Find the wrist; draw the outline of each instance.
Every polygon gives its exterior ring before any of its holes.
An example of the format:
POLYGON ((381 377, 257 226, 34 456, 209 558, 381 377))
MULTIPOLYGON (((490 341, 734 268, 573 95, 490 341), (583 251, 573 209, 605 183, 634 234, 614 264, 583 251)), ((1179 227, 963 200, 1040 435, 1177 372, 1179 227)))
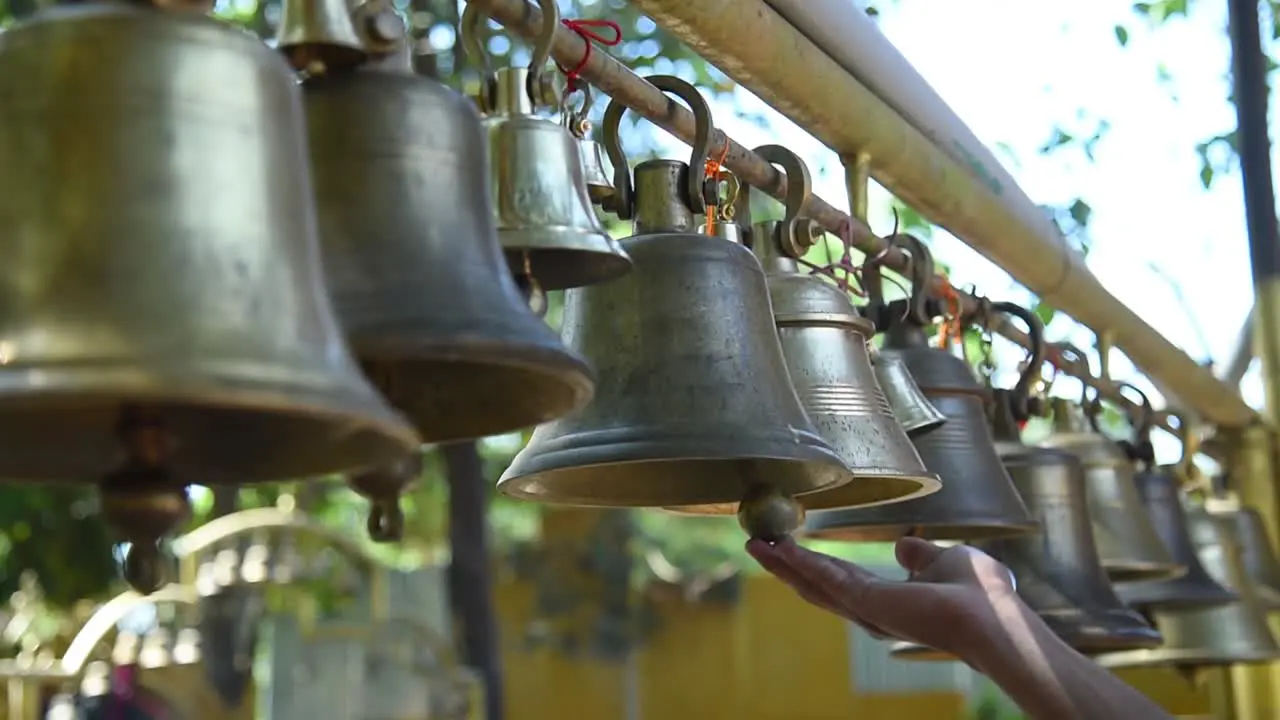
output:
POLYGON ((993 611, 980 628, 981 636, 972 642, 972 658, 965 658, 970 666, 1000 683, 1003 677, 1014 675, 1020 680, 1028 680, 1030 675, 1037 675, 1048 671, 1049 659, 1064 645, 1060 638, 1016 595, 1011 594, 995 601, 992 606, 993 611))

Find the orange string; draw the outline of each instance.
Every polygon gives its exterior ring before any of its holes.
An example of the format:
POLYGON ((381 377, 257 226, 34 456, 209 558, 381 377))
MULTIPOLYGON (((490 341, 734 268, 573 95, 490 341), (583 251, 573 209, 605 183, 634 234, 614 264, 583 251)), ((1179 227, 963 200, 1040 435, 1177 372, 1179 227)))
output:
MULTIPOLYGON (((723 163, 727 156, 729 148, 729 144, 726 138, 721 153, 717 159, 709 158, 704 162, 704 179, 720 179, 723 163)), ((706 234, 715 235, 715 225, 717 213, 718 203, 707 203, 706 216, 706 234)), ((716 198, 718 199, 718 192, 716 198)))
POLYGON ((938 336, 938 342, 943 347, 947 347, 950 341, 963 342, 963 326, 961 320, 961 301, 959 295, 948 279, 946 273, 939 273, 943 279, 941 297, 946 306, 946 315, 939 325, 938 336))

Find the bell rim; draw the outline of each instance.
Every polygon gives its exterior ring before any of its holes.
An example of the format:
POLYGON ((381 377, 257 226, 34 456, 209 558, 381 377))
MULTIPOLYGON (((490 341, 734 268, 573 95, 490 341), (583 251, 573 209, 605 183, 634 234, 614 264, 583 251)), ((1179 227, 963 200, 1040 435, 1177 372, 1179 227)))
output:
MULTIPOLYGON (((504 255, 512 272, 519 275, 524 273, 524 257, 528 255, 531 274, 543 290, 554 291, 585 287, 613 281, 629 275, 635 262, 616 240, 603 231, 599 235, 570 231, 557 232, 555 237, 571 236, 593 238, 574 247, 558 245, 553 242, 535 245, 519 244, 509 239, 503 242, 504 238, 511 235, 520 238, 520 243, 527 243, 532 230, 520 228, 499 229, 498 235, 504 255), (592 272, 583 272, 582 267, 593 268, 592 272), (600 235, 607 239, 601 241, 600 235)), ((540 235, 548 231, 544 229, 536 229, 540 235)))
POLYGON ((960 658, 952 654, 923 644, 906 641, 896 641, 891 645, 889 653, 891 657, 899 660, 917 662, 959 662, 960 658))
POLYGON ((1185 565, 1174 562, 1166 562, 1154 560, 1117 560, 1100 557, 1100 563, 1105 574, 1112 583, 1151 582, 1176 580, 1183 577, 1189 572, 1189 568, 1185 565))
POLYGON ((1267 663, 1280 658, 1280 648, 1269 650, 1248 650, 1230 654, 1226 651, 1211 654, 1199 649, 1176 649, 1165 647, 1160 648, 1099 654, 1093 657, 1094 661, 1107 669, 1135 668, 1184 665, 1193 666, 1208 666, 1267 663))
POLYGON ((845 512, 842 510, 814 511, 799 533, 808 538, 840 542, 894 542, 909 535, 932 541, 952 541, 963 542, 1017 537, 1036 533, 1042 528, 1036 521, 986 521, 931 523, 869 523, 865 525, 833 525, 826 527, 811 527, 809 523, 823 512, 845 512))

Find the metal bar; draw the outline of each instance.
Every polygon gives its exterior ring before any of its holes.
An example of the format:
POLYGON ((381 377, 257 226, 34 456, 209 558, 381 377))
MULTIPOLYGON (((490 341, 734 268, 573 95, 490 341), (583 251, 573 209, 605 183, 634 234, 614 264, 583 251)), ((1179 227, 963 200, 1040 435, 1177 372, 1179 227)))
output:
POLYGON ((1255 356, 1253 328, 1257 311, 1252 307, 1240 329, 1235 347, 1229 360, 1221 376, 1224 382, 1234 387, 1238 387, 1249 368, 1255 356))
MULTIPOLYGON (((690 112, 605 52, 595 51, 579 71, 580 75, 598 89, 686 143, 694 141, 695 119, 690 112)), ((755 187, 780 200, 785 198, 785 177, 772 165, 717 129, 712 148, 729 147, 723 164, 744 183, 755 187)), ((887 245, 865 223, 837 209, 821 198, 814 195, 805 212, 832 233, 847 233, 858 250, 869 253, 879 253, 887 245)), ((533 38, 540 32, 541 12, 525 0, 467 0, 474 2, 490 16, 513 32, 527 38, 533 38)), ((1112 381, 1094 377, 1087 365, 1057 353, 1051 353, 1050 362, 1062 373, 1076 377, 1097 390, 1101 396, 1123 407, 1134 406, 1112 381)), ((586 41, 576 33, 563 28, 555 35, 551 56, 566 66, 577 67, 586 51, 586 41)), ((994 328, 1000 335, 1025 348, 1030 344, 1027 335, 1006 320, 994 328)), ((885 257, 885 265, 902 273, 909 273, 909 258, 894 247, 885 257)), ((977 308, 977 299, 957 289, 965 311, 977 308)), ((934 279, 935 291, 948 286, 946 278, 939 276, 934 279)), ((1159 426, 1176 435, 1176 428, 1164 417, 1159 426)), ((1191 406, 1212 420, 1217 418, 1201 406, 1191 406)), ((1184 355, 1180 355, 1198 370, 1208 374, 1184 355)), ((1252 418, 1254 412, 1236 398, 1252 418)))
POLYGON ((1035 223, 1012 196, 984 183, 932 143, 761 0, 632 0, 633 4, 720 69, 841 154, 869 152, 875 160, 875 178, 896 195, 1000 265, 1046 301, 1097 331, 1113 330, 1117 346, 1144 372, 1172 388, 1193 410, 1215 424, 1238 427, 1251 421, 1256 415, 1235 392, 1158 333, 1107 291, 1085 266, 1081 255, 1068 246, 1048 218, 1038 213, 1035 223))

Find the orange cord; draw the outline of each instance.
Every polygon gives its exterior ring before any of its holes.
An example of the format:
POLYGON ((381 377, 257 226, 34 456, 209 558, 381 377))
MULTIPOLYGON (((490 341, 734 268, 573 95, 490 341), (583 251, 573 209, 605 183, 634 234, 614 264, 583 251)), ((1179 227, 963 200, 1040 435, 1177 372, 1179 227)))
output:
MULTIPOLYGON (((718 159, 707 158, 704 165, 704 179, 714 179, 719 180, 724 160, 728 157, 729 144, 727 138, 718 159)), ((718 204, 708 202, 705 217, 706 234, 715 236, 715 226, 718 204)))
POLYGON ((943 278, 941 298, 946 305, 946 315, 939 325, 938 336, 938 341, 941 347, 948 347, 951 341, 959 342, 963 348, 963 324, 961 320, 961 299, 945 273, 938 273, 943 278))

